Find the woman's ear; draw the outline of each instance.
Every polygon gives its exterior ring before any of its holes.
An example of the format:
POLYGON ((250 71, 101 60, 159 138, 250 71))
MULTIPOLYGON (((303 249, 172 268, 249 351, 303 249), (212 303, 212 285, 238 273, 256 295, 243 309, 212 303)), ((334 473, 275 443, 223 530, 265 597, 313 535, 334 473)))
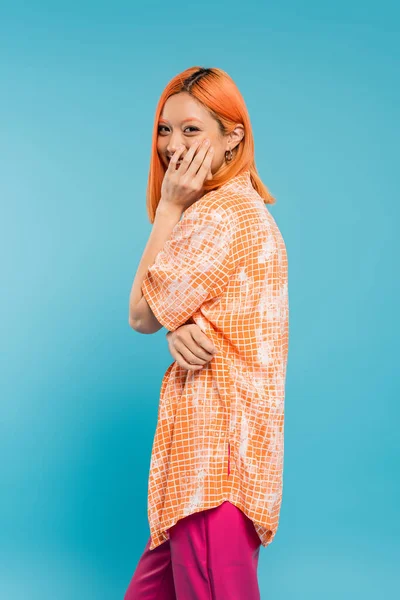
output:
POLYGON ((239 124, 237 124, 234 129, 230 134, 230 141, 232 149, 236 147, 242 140, 244 137, 244 129, 243 125, 239 124))

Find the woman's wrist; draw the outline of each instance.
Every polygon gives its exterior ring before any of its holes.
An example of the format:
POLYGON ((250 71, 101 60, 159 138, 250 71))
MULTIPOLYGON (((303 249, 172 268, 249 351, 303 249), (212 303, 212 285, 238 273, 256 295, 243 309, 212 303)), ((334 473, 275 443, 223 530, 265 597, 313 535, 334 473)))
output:
POLYGON ((169 218, 172 220, 179 220, 181 217, 183 212, 181 208, 178 206, 168 203, 161 198, 156 210, 156 215, 160 215, 161 218, 169 218))

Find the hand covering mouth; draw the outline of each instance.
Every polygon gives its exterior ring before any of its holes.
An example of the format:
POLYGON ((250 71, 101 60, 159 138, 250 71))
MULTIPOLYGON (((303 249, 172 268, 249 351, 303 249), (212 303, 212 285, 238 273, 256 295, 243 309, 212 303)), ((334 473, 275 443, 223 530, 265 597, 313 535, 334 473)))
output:
MULTIPOLYGON (((179 160, 176 164, 176 168, 178 168, 182 162, 182 160, 179 160)), ((170 159, 168 159, 168 164, 170 163, 170 159)))

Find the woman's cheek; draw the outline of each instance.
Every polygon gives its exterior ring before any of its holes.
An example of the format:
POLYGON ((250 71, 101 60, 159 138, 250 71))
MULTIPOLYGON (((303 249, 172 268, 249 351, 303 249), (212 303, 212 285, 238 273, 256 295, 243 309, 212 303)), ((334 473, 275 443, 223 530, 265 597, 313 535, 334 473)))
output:
POLYGON ((212 173, 215 173, 216 169, 217 171, 216 159, 214 155, 211 162, 211 169, 212 173))

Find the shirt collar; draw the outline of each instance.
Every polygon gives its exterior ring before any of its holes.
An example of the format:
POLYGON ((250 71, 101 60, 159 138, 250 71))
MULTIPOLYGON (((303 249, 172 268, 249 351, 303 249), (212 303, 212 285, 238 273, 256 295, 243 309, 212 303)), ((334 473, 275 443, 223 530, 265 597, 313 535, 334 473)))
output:
POLYGON ((226 183, 222 185, 220 189, 222 188, 227 189, 231 187, 247 187, 252 185, 251 183, 250 170, 246 169, 227 181, 226 183))

